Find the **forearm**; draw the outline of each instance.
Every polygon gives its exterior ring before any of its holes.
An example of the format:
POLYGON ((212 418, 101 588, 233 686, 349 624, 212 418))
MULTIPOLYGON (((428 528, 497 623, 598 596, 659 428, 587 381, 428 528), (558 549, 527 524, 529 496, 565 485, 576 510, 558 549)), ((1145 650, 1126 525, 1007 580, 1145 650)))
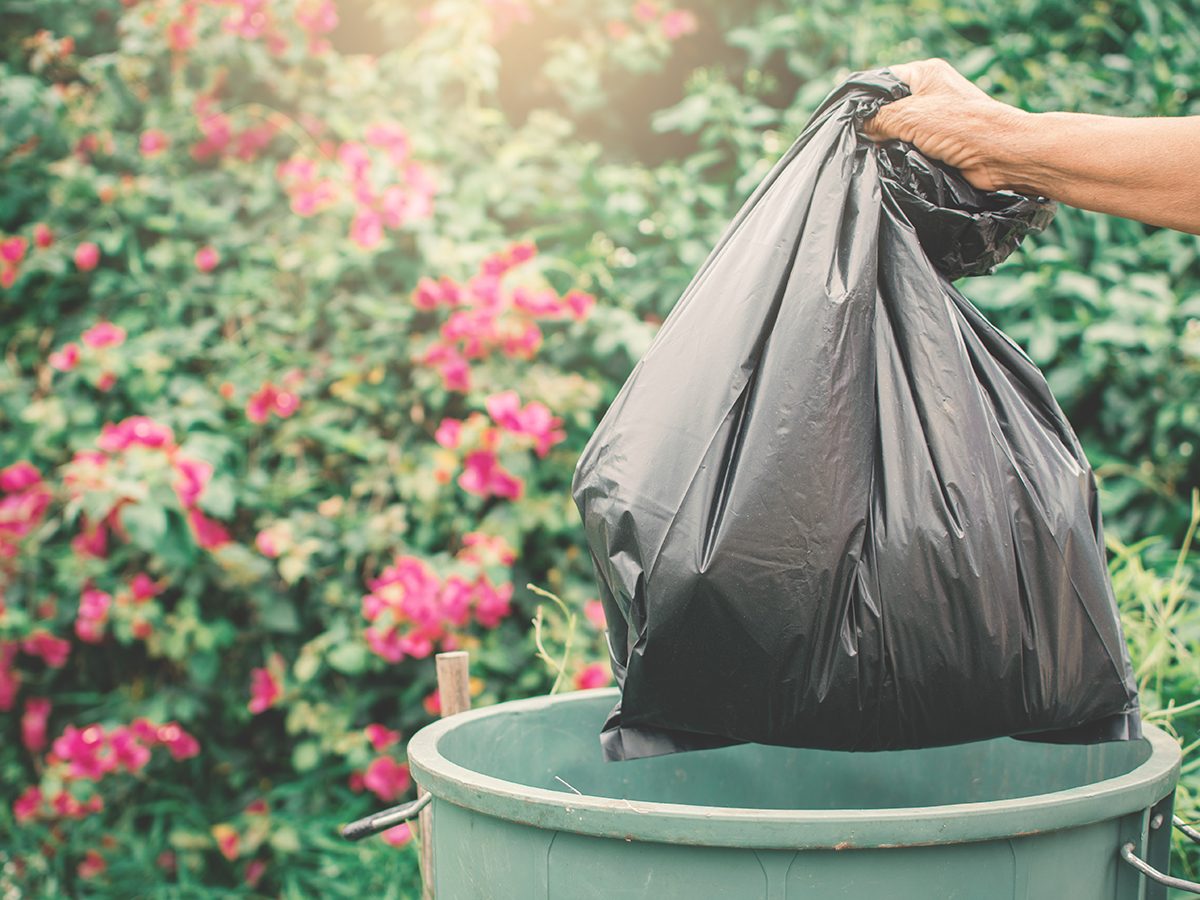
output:
POLYGON ((1073 113, 1029 113, 1006 119, 1005 128, 984 138, 991 145, 989 165, 1002 187, 1028 194, 1039 194, 1077 207, 1125 217, 1152 224, 1200 234, 1200 116, 1177 118, 1125 118, 1073 113))

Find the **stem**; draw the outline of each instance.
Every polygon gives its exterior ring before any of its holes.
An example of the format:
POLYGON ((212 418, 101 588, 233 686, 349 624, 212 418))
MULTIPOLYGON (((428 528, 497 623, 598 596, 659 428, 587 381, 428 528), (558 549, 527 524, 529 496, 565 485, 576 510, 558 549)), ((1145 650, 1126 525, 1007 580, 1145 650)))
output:
POLYGON ((1200 707, 1200 698, 1180 706, 1169 706, 1163 709, 1153 711, 1146 714, 1144 718, 1148 720, 1152 720, 1160 718, 1171 718, 1176 715, 1195 708, 1200 707))
POLYGON ((532 621, 535 633, 535 643, 538 648, 538 655, 556 670, 556 678, 549 693, 553 695, 558 691, 565 673, 576 629, 577 617, 558 596, 531 583, 527 583, 526 587, 535 594, 548 598, 558 605, 567 620, 567 631, 561 664, 551 659, 542 642, 541 631, 543 621, 542 604, 538 605, 535 617, 532 621))

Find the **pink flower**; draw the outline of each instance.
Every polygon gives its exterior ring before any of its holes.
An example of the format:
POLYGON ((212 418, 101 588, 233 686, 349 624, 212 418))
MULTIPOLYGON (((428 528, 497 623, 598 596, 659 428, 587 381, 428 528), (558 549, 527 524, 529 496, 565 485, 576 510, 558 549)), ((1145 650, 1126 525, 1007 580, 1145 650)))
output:
POLYGON ((115 385, 116 377, 114 373, 106 371, 101 374, 96 383, 96 387, 101 391, 106 392, 110 390, 115 385))
POLYGON ((281 687, 275 677, 266 668, 254 668, 251 673, 251 699, 248 705, 249 712, 256 715, 275 705, 282 695, 281 687))
POLYGON ((93 242, 83 242, 78 244, 74 252, 74 261, 77 268, 81 271, 87 272, 95 269, 99 262, 100 258, 100 250, 97 244, 93 242))
POLYGON ((130 583, 130 588, 134 601, 139 603, 147 601, 162 592, 163 587, 144 572, 134 576, 130 583))
POLYGON ((597 599, 587 600, 584 606, 585 616, 591 624, 599 630, 603 631, 606 627, 606 618, 603 603, 597 599))
POLYGON ((411 842, 413 836, 409 822, 405 822, 384 831, 380 836, 389 845, 395 847, 403 846, 411 842))
POLYGON ((264 384, 262 388, 248 399, 245 411, 247 417, 253 422, 260 424, 266 421, 274 404, 275 389, 268 384, 264 384))
MULTIPOLYGON (((331 32, 337 27, 339 20, 336 4, 331 0, 302 0, 296 9, 295 18, 300 27, 314 36, 331 32)), ((310 52, 314 49, 310 46, 310 52)))
POLYGON ((81 803, 67 790, 62 790, 50 799, 50 806, 53 814, 61 818, 81 819, 90 814, 102 811, 104 806, 101 796, 97 794, 93 794, 86 803, 81 803))
POLYGON ((294 156, 277 164, 275 172, 277 180, 288 182, 311 182, 316 178, 317 172, 316 165, 313 160, 300 156, 294 156))
POLYGON ((565 304, 569 307, 573 315, 577 320, 581 320, 587 317, 588 313, 595 304, 595 297, 582 291, 570 291, 563 299, 565 304))
POLYGON ((46 734, 49 715, 51 711, 51 701, 45 698, 31 697, 25 702, 25 709, 21 719, 21 731, 23 744, 30 753, 39 753, 46 745, 47 741, 46 734))
POLYGON ((37 247, 44 249, 50 247, 53 243, 54 238, 53 231, 45 224, 40 222, 35 224, 33 232, 34 242, 37 247))
POLYGON ((546 405, 532 400, 521 409, 521 401, 516 391, 503 391, 486 398, 487 411, 501 428, 516 434, 526 434, 534 439, 536 454, 544 457, 552 446, 566 439, 566 433, 559 428, 563 421, 550 413, 546 405))
POLYGON ((183 52, 193 46, 195 39, 194 32, 187 22, 181 21, 175 21, 168 24, 166 36, 168 47, 174 52, 178 53, 183 52))
POLYGON ((236 135, 235 141, 234 154, 238 159, 249 162, 255 160, 261 152, 267 148, 278 132, 278 126, 274 123, 269 121, 246 128, 236 135))
POLYGON ((17 643, 0 641, 0 712, 6 712, 12 709, 15 702, 15 697, 21 683, 21 675, 13 666, 13 661, 17 652, 18 647, 17 643))
POLYGON ((610 683, 611 677, 606 663, 597 662, 587 665, 576 675, 574 681, 576 689, 582 690, 603 687, 610 683))
POLYGON ((51 499, 51 493, 41 482, 40 476, 35 468, 27 462, 22 461, 0 471, 0 488, 7 484, 7 494, 0 498, 0 559, 15 557, 19 549, 18 541, 33 531, 43 517, 51 499))
POLYGON ((73 551, 81 558, 93 558, 100 559, 107 558, 107 527, 103 521, 90 526, 85 514, 81 514, 80 523, 80 533, 73 538, 70 545, 73 551))
POLYGON ((69 655, 71 647, 69 641, 54 636, 47 631, 39 629, 33 632, 21 642, 21 649, 26 653, 41 658, 49 668, 60 668, 64 666, 69 655))
POLYGON ((441 711, 439 691, 435 688, 432 692, 425 697, 422 702, 423 707, 429 716, 435 716, 439 715, 441 711))
POLYGON ((535 452, 538 457, 545 457, 552 446, 566 439, 566 433, 560 428, 563 419, 553 416, 545 405, 531 400, 522 410, 520 420, 522 433, 535 439, 535 452))
POLYGON ((523 286, 519 286, 512 292, 512 301, 514 306, 534 316, 545 317, 553 317, 560 313, 562 306, 562 302, 558 296, 552 289, 532 290, 523 286))
POLYGON ((0 239, 0 260, 10 264, 15 265, 20 262, 24 258, 27 246, 27 242, 26 238, 19 236, 13 236, 8 238, 0 239))
POLYGON ((442 616, 450 623, 456 626, 465 626, 469 618, 472 589, 471 584, 458 575, 451 575, 446 581, 442 588, 439 598, 442 616))
POLYGON ((381 756, 371 762, 364 775, 364 785, 384 802, 391 802, 405 793, 412 784, 408 766, 397 763, 389 757, 381 756))
POLYGON ((513 585, 509 582, 496 587, 483 575, 477 579, 475 586, 475 619, 486 628, 497 627, 501 619, 511 614, 511 599, 513 592, 513 585))
POLYGON ((82 591, 77 617, 75 623, 75 632, 80 639, 86 642, 96 644, 102 642, 112 600, 111 596, 105 592, 89 588, 82 591))
POLYGON ((257 549, 265 556, 269 558, 277 558, 280 554, 281 550, 279 546, 275 535, 273 531, 269 529, 264 529, 259 531, 256 537, 255 542, 257 549))
POLYGON ((103 729, 98 725, 91 725, 81 729, 68 725, 61 736, 55 740, 52 746, 52 754, 60 760, 68 763, 68 774, 70 778, 88 780, 98 780, 116 769, 118 765, 115 755, 108 743, 103 729))
POLYGON ((11 493, 25 490, 38 484, 41 480, 40 472, 31 463, 22 460, 12 464, 5 468, 0 470, 0 490, 11 493))
POLYGON ((656 4, 647 0, 639 0, 633 7, 633 12, 634 18, 641 22, 646 23, 655 21, 658 15, 656 4))
POLYGON ((266 870, 266 865, 264 861, 259 859, 255 859, 250 861, 246 866, 244 878, 246 884, 252 888, 256 887, 266 870))
POLYGON ((405 653, 399 632, 394 628, 369 627, 364 632, 364 638, 372 652, 390 663, 397 663, 404 659, 405 653))
POLYGON ((200 109, 207 110, 209 103, 198 104, 198 114, 204 117, 198 122, 203 138, 192 147, 191 154, 198 161, 203 161, 222 154, 232 139, 232 129, 227 116, 220 113, 206 115, 200 109))
POLYGON ((37 816, 43 805, 43 796, 41 790, 36 786, 29 786, 16 800, 13 805, 13 815, 16 822, 20 824, 24 824, 37 816))
POLYGON ((350 234, 351 239, 363 249, 372 249, 380 244, 383 238, 383 221, 379 214, 368 208, 360 207, 352 222, 350 234))
POLYGON ((516 432, 521 432, 523 427, 520 415, 521 407, 519 396, 513 389, 486 397, 485 406, 495 422, 503 428, 516 432))
POLYGON ((461 437, 462 421, 444 417, 439 425, 434 435, 436 443, 451 450, 457 447, 461 437))
POLYGON ((107 321, 101 321, 94 325, 82 334, 81 338, 84 344, 94 349, 110 346, 118 346, 124 343, 126 336, 126 330, 107 321))
POLYGON ((287 418, 297 410, 299 403, 299 398, 291 392, 280 390, 270 382, 265 382, 259 390, 249 398, 246 407, 246 415, 252 421, 259 424, 264 423, 272 412, 283 418, 287 418))
POLYGON ((533 359, 541 345, 543 339, 541 330, 535 322, 508 322, 500 332, 501 346, 503 353, 512 358, 533 359))
POLYGON ((465 534, 462 540, 463 546, 457 555, 460 559, 483 565, 510 565, 516 560, 516 552, 502 536, 476 531, 465 534))
POLYGON ((453 624, 455 593, 443 591, 440 579, 420 559, 409 556, 397 556, 393 565, 387 567, 379 577, 368 582, 371 592, 362 598, 362 612, 365 619, 375 624, 365 630, 364 637, 372 651, 390 662, 398 662, 406 657, 425 658, 433 652, 436 642, 446 639, 446 627, 453 624))
POLYGON ((151 752, 138 738, 131 729, 118 726, 108 736, 109 745, 112 751, 114 759, 118 767, 130 773, 137 773, 148 763, 151 757, 151 752))
POLYGON ((154 744, 158 742, 158 727, 144 717, 138 717, 129 724, 129 731, 139 740, 147 744, 154 744))
POLYGON ((692 12, 685 10, 672 10, 664 15, 660 23, 662 33, 669 41, 697 31, 697 21, 695 16, 692 12))
POLYGON ((470 388, 470 372, 469 363, 454 347, 439 343, 432 345, 422 358, 422 362, 427 365, 435 365, 439 369, 443 379, 443 383, 446 390, 464 393, 470 388))
POLYGON ((365 727, 366 735, 373 748, 380 752, 399 741, 401 737, 400 731, 391 730, 379 723, 372 723, 365 727))
POLYGON ((179 761, 198 755, 200 747, 196 738, 184 730, 175 722, 169 722, 157 728, 156 733, 157 741, 166 747, 173 758, 179 761))
POLYGON ((361 182, 366 178, 371 166, 370 156, 363 145, 354 141, 348 141, 341 144, 337 151, 337 157, 343 168, 346 179, 352 182, 361 182))
POLYGON ((421 277, 412 296, 413 303, 416 307, 423 310, 432 310, 442 305, 453 306, 459 303, 461 299, 461 292, 457 284, 450 278, 444 277, 436 281, 428 277, 421 277))
POLYGON ((524 483, 521 479, 509 473, 500 466, 495 453, 489 450, 477 450, 468 454, 464 461, 464 471, 458 476, 458 484, 466 491, 482 497, 498 496, 513 500, 519 499, 523 492, 524 483))
POLYGON ((100 449, 112 453, 121 452, 134 445, 150 448, 168 448, 174 446, 174 437, 171 428, 145 416, 131 416, 115 424, 106 422, 96 443, 100 449))
POLYGON ((230 824, 218 824, 211 827, 211 832, 217 844, 218 850, 228 861, 235 861, 239 855, 240 838, 237 832, 230 824))
POLYGON ((366 143, 389 151, 393 164, 400 164, 408 155, 410 145, 408 135, 401 126, 395 124, 383 123, 369 126, 365 135, 366 143))
POLYGON ((103 857, 95 850, 87 850, 83 859, 79 864, 77 868, 78 877, 84 880, 89 880, 98 877, 106 871, 107 866, 103 857))
POLYGON ((288 418, 298 409, 299 403, 299 397, 292 392, 280 390, 275 394, 274 403, 274 411, 280 418, 288 418))
POLYGON ((69 371, 75 367, 78 363, 80 358, 80 348, 75 342, 69 342, 63 346, 61 350, 51 353, 48 361, 51 366, 59 371, 69 371))
POLYGON ((220 260, 220 256, 217 250, 211 246, 204 246, 196 251, 194 258, 195 267, 202 273, 207 273, 213 270, 218 264, 220 260))
POLYGON ((165 132, 158 129, 148 129, 141 134, 139 142, 139 148, 142 155, 147 158, 155 156, 167 148, 169 144, 169 139, 165 132))
POLYGON ((231 538, 228 532, 222 524, 205 516, 199 509, 194 507, 188 510, 188 520, 191 526, 193 534, 199 546, 205 549, 216 549, 230 542, 231 538))
POLYGON ((192 459, 182 455, 176 455, 174 462, 178 477, 173 484, 174 489, 181 503, 185 508, 194 506, 209 482, 213 473, 213 466, 205 461, 192 459))

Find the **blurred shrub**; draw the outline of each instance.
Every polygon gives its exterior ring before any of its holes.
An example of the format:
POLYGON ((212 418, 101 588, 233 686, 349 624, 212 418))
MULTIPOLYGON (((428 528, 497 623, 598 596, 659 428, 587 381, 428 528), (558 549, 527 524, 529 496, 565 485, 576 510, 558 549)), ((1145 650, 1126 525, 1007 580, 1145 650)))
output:
MULTIPOLYGON (((471 650, 476 704, 609 680, 592 575, 567 488, 575 459, 596 421, 732 214, 836 80, 851 69, 939 53, 987 89, 1027 107, 1171 115, 1197 111, 1196 4, 1152 4, 832 2, 670 5, 662 0, 438 0, 430 4, 309 0, 28 0, 9 4, 0 44, 0 709, 0 888, 10 894, 415 896, 416 860, 406 828, 358 846, 339 842, 336 824, 413 794, 402 741, 437 712, 431 653, 456 646, 471 650), (544 585, 582 614, 563 676, 543 663, 544 644, 566 641, 564 616, 529 622, 540 602, 526 583, 544 585)), ((1197 480, 1200 296, 1195 238, 1065 209, 1056 224, 992 277, 964 289, 1041 364, 1101 471, 1117 583, 1151 708, 1194 697, 1195 632, 1186 622, 1166 646, 1163 629, 1195 611, 1187 564, 1171 569, 1189 522, 1186 492, 1197 480), (1124 548, 1149 532, 1166 539, 1124 548)))

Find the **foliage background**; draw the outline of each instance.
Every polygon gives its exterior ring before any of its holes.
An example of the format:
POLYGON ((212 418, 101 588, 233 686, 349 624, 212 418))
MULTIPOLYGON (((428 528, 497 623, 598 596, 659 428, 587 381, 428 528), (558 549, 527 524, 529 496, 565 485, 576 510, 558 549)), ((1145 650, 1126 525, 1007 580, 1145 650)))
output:
MULTIPOLYGON (((1200 4, 1184 1, 776 0, 748 4, 611 0, 436 0, 432 3, 290 0, 7 0, 0 40, 0 726, 0 891, 6 896, 416 896, 416 853, 403 834, 350 847, 335 838, 337 824, 411 793, 400 742, 433 716, 433 649, 471 649, 477 705, 547 691, 555 678, 538 657, 529 623, 540 601, 528 581, 557 592, 582 622, 565 675, 578 687, 608 679, 588 560, 567 488, 575 459, 599 417, 727 221, 833 85, 851 70, 939 54, 998 97, 1029 109, 1144 115, 1200 114, 1200 4), (398 603, 395 584, 422 598, 420 609, 398 603), (70 765, 104 769, 66 782, 70 765)), ((1195 523, 1190 493, 1200 481, 1200 238, 1064 208, 1050 229, 965 292, 1041 364, 1098 470, 1116 585, 1148 710, 1200 696, 1200 620, 1185 547, 1195 523)), ((1181 809, 1195 811, 1192 707, 1162 717, 1188 745, 1181 809)), ((562 647, 564 622, 548 613, 545 639, 562 647)), ((1195 860, 1180 855, 1175 868, 1196 875, 1195 860)))

